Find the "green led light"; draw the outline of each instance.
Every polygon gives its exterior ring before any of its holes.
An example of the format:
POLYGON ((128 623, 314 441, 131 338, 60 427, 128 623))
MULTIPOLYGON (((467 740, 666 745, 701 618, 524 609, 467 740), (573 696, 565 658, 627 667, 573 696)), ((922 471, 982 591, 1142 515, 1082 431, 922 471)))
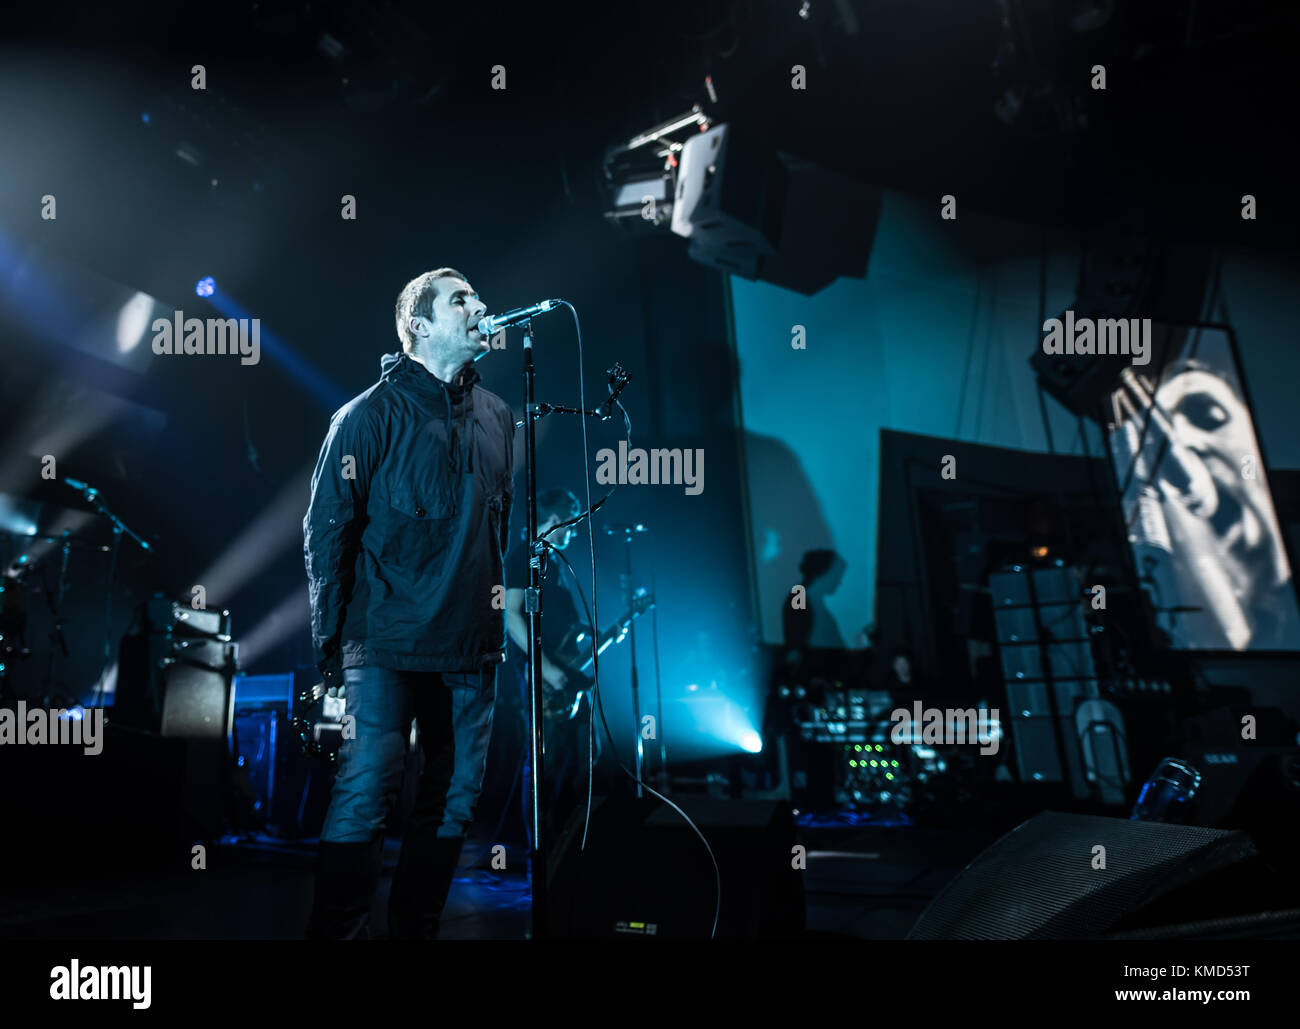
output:
POLYGON ((850 760, 849 764, 851 768, 856 768, 858 764, 859 763, 855 760, 850 760))
POLYGON ((858 745, 854 745, 854 748, 855 752, 861 752, 862 748, 860 744, 858 745))
POLYGON ((899 767, 899 761, 893 759, 891 763, 893 767, 899 767))
POLYGON ((877 761, 873 759, 870 763, 871 767, 876 768, 874 767, 878 767, 878 763, 877 761))
POLYGON ((892 781, 894 779, 894 775, 891 773, 886 773, 886 777, 887 779, 892 781))

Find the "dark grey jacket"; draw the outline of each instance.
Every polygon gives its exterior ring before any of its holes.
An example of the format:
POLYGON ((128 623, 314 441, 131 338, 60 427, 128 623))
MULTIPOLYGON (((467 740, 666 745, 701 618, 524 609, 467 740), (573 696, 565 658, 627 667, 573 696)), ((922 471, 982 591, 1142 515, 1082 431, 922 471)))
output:
POLYGON ((370 665, 402 670, 469 671, 503 660, 506 612, 500 590, 512 499, 514 420, 509 404, 476 384, 480 378, 471 364, 454 384, 445 383, 403 353, 382 356, 380 381, 334 413, 313 475, 311 501, 303 524, 315 660, 330 682, 346 667, 370 665))

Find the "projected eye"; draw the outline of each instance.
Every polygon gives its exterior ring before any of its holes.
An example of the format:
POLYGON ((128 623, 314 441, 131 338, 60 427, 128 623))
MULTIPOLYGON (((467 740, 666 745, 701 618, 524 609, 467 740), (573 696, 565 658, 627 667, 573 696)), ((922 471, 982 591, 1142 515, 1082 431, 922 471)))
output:
POLYGON ((1177 409, 1192 425, 1203 430, 1215 430, 1231 420, 1228 411, 1217 401, 1207 394, 1193 394, 1183 398, 1177 409))

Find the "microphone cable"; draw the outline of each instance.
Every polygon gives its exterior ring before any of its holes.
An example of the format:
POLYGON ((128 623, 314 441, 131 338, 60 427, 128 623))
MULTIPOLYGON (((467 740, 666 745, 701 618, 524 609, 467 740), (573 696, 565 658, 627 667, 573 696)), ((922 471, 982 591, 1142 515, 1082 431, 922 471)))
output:
MULTIPOLYGON (((593 630, 593 679, 591 711, 589 715, 588 782, 588 798, 583 840, 581 849, 585 849, 586 836, 590 818, 592 781, 594 776, 593 746, 594 722, 595 713, 599 713, 600 719, 611 748, 613 760, 626 776, 634 782, 638 782, 634 771, 630 770, 618 759, 616 745, 605 715, 599 691, 598 670, 598 653, 593 630)), ((715 917, 709 938, 715 938, 720 915, 721 897, 720 870, 715 856, 705 836, 694 822, 679 806, 644 782, 639 782, 642 787, 676 811, 699 838, 708 853, 715 874, 715 917)), ((544 545, 563 561, 577 584, 578 580, 571 564, 562 552, 546 541, 544 545)), ((586 597, 579 583, 578 588, 588 619, 592 620, 592 613, 587 604, 586 597)))
MULTIPOLYGON (((721 876, 716 857, 707 839, 693 820, 673 801, 639 779, 618 757, 616 744, 604 713, 599 681, 599 655, 597 622, 598 604, 593 522, 587 517, 587 529, 591 567, 591 607, 587 612, 592 628, 591 644, 593 665, 592 712, 589 716, 588 783, 588 796, 581 849, 585 850, 592 803, 592 780, 594 776, 594 718, 597 711, 611 748, 611 758, 627 777, 677 812, 701 841, 713 866, 715 881, 715 912, 710 938, 716 938, 721 906, 721 876)), ((559 303, 569 309, 574 321, 579 353, 578 380, 581 410, 586 411, 582 337, 578 313, 571 303, 562 299, 559 303)), ((584 468, 584 484, 588 509, 579 519, 594 513, 591 496, 591 470, 588 433, 585 414, 582 421, 584 468)), ((539 540, 548 551, 557 554, 570 570, 576 585, 579 581, 567 557, 548 540, 539 540)), ((614 493, 613 487, 600 502, 601 506, 614 493)), ((579 592, 586 609, 586 597, 579 585, 579 592)), ((630 430, 630 421, 624 408, 625 421, 630 430)))

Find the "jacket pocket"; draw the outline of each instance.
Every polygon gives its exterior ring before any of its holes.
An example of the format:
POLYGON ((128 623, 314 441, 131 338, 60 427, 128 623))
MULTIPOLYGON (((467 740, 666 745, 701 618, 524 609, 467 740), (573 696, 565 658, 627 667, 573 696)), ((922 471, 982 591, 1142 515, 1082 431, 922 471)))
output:
POLYGON ((452 517, 456 511, 452 496, 446 489, 432 488, 428 490, 418 490, 403 489, 389 492, 389 506, 396 512, 408 519, 431 522, 452 517))
POLYGON ((403 491, 389 496, 388 527, 382 541, 382 556, 384 561, 401 569, 409 576, 420 578, 440 575, 452 542, 452 507, 445 497, 441 501, 409 491, 403 491))

